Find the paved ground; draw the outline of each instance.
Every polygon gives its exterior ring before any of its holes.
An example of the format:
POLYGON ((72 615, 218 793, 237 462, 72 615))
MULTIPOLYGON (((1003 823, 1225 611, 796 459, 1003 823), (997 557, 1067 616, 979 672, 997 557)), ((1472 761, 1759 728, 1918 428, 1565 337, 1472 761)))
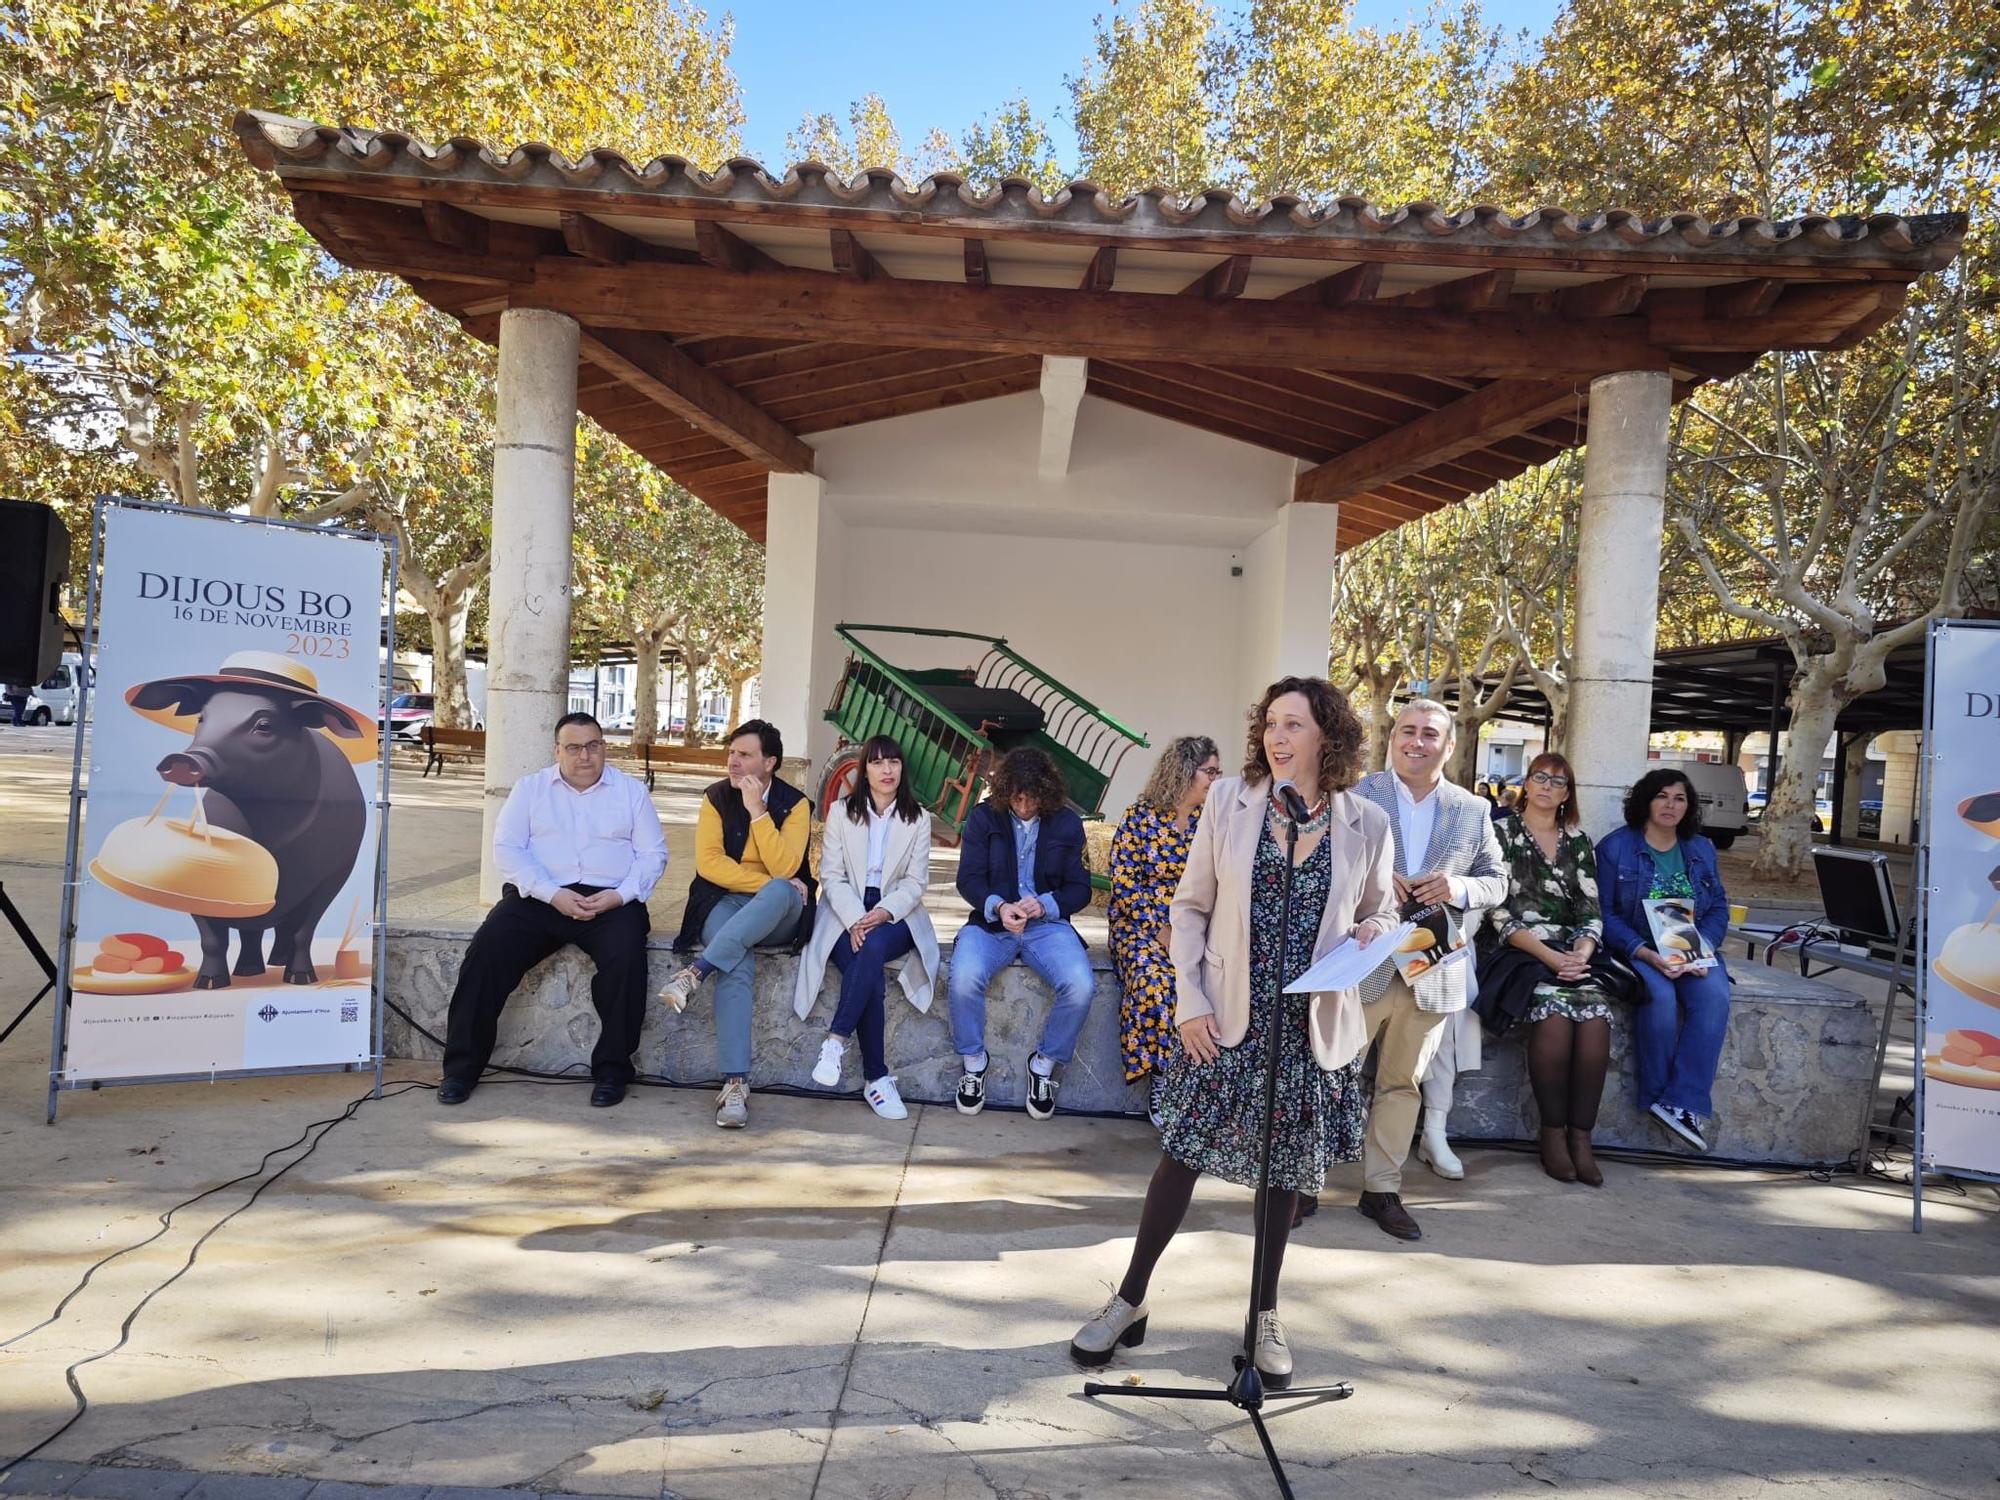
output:
MULTIPOLYGON (((704 1094, 645 1090, 616 1111, 589 1111, 578 1087, 489 1084, 461 1111, 440 1111, 413 1070, 328 1133, 311 1157, 280 1151, 255 1178, 177 1212, 163 1236, 104 1267, 55 1323, 43 1321, 93 1261, 148 1238, 172 1204, 238 1176, 356 1098, 355 1078, 266 1079, 69 1094, 56 1129, 40 1123, 48 1031, 38 1016, 0 1049, 0 1464, 68 1418, 64 1367, 112 1348, 140 1299, 200 1255, 134 1318, 124 1348, 78 1369, 90 1412, 2 1488, 103 1500, 325 1500, 464 1494, 490 1487, 649 1497, 1261 1496, 1273 1493, 1247 1425, 1228 1409, 1145 1400, 1144 1387, 1225 1376, 1248 1258, 1246 1193, 1207 1183, 1156 1281, 1150 1338, 1110 1368, 1138 1399, 1085 1402, 1063 1344, 1123 1266, 1153 1150, 1143 1124, 926 1111, 889 1125, 852 1102, 760 1097, 750 1132, 716 1133, 704 1094), (297 1159, 251 1206, 256 1182, 297 1159)), ((1795 1486, 1828 1496, 1992 1496, 2000 1479, 2000 1207, 1989 1189, 1934 1194, 1923 1237, 1908 1233, 1908 1192, 1889 1183, 1616 1163, 1605 1191, 1557 1187, 1515 1153, 1477 1151, 1463 1185, 1413 1175, 1410 1198, 1430 1233, 1418 1247, 1396 1246, 1350 1210, 1356 1171, 1345 1169, 1288 1261, 1285 1310, 1305 1375, 1353 1379, 1356 1399, 1275 1418, 1302 1496, 1739 1496, 1795 1486)), ((0 732, 0 877, 42 932, 54 928, 66 753, 0 732)), ((476 804, 399 778, 391 873, 405 895, 448 890, 476 846, 476 804)), ((0 932, 0 1025, 32 988, 27 962, 0 932)))

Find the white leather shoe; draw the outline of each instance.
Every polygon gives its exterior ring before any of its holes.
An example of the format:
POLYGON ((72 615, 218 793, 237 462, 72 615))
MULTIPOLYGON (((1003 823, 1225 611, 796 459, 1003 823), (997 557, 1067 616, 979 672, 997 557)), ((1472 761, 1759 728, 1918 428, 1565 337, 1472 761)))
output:
POLYGON ((1293 1372, 1293 1363, 1283 1326, 1275 1310, 1258 1312, 1254 1345, 1254 1363, 1266 1386, 1281 1390, 1289 1385, 1293 1372))
POLYGON ((810 1075, 812 1082, 820 1087, 830 1089, 839 1086, 844 1055, 844 1043, 840 1038, 830 1035, 823 1042, 819 1057, 810 1075))
POLYGON ((884 1119, 901 1120, 908 1118, 908 1111, 900 1095, 895 1077, 886 1075, 881 1078, 868 1082, 864 1089, 864 1097, 876 1114, 884 1119))
POLYGON ((1422 1131, 1416 1154, 1438 1176, 1447 1180, 1461 1180, 1464 1176, 1464 1165, 1451 1150, 1446 1137, 1446 1111, 1426 1107, 1422 1112, 1422 1131))
POLYGON ((1118 1346, 1135 1347, 1143 1343, 1148 1321, 1148 1309, 1143 1302, 1136 1307, 1114 1294, 1097 1315, 1083 1325, 1070 1343, 1070 1353, 1077 1363, 1091 1367, 1107 1364, 1118 1346))

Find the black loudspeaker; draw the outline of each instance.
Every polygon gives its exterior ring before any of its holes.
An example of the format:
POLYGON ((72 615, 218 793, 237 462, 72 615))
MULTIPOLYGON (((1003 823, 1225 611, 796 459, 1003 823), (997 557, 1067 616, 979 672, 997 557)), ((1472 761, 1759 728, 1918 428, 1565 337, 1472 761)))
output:
POLYGON ((32 687, 44 681, 59 664, 65 627, 59 606, 61 588, 68 575, 70 539, 66 526, 48 505, 0 499, 0 683, 32 687))

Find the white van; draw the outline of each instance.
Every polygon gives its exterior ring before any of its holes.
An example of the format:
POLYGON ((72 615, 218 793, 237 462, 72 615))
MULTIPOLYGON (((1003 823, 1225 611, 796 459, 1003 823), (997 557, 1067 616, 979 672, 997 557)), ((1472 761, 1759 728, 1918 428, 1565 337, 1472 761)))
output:
POLYGON ((25 712, 28 723, 42 725, 53 723, 68 725, 75 723, 82 688, 88 678, 80 654, 65 652, 53 673, 31 692, 25 712))
POLYGON ((1739 835, 1749 828, 1747 783, 1741 768, 1735 765, 1674 757, 1664 757, 1649 764, 1648 769, 1670 767, 1686 775, 1699 796, 1703 831, 1719 849, 1728 849, 1739 835))

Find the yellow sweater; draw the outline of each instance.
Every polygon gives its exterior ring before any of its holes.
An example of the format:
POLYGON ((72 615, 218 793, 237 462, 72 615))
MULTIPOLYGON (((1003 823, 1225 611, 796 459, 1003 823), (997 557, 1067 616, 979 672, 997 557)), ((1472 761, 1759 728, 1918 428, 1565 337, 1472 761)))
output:
POLYGON ((725 851, 720 813, 706 796, 701 800, 696 833, 696 870, 701 877, 726 890, 754 896, 771 878, 789 879, 797 876, 804 863, 810 835, 810 805, 800 802, 781 828, 767 812, 752 822, 741 860, 731 859, 725 851))

